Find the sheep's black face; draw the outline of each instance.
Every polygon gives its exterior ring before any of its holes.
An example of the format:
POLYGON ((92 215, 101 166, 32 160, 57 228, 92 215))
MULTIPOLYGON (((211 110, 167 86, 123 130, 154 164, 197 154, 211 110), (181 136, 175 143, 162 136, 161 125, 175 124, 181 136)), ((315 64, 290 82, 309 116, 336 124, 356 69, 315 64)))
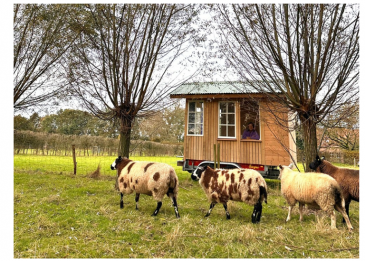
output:
POLYGON ((323 156, 322 159, 317 155, 315 160, 314 161, 310 163, 310 166, 309 164, 310 169, 314 170, 318 170, 316 169, 322 164, 322 160, 325 158, 323 156))
POLYGON ((202 172, 206 170, 207 167, 206 166, 204 167, 200 166, 196 168, 193 172, 191 176, 192 180, 197 181, 201 178, 202 172))
POLYGON ((117 165, 121 162, 122 162, 122 159, 120 155, 111 165, 111 170, 113 170, 117 169, 117 165))

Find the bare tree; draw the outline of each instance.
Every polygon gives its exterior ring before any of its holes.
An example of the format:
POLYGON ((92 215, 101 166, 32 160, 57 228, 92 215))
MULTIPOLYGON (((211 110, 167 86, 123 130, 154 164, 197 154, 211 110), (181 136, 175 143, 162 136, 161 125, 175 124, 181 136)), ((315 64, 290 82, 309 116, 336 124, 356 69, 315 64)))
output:
POLYGON ((344 104, 358 103, 359 53, 359 5, 333 4, 298 4, 244 5, 234 4, 232 5, 218 5, 219 27, 222 36, 220 42, 223 52, 229 65, 235 69, 240 79, 245 81, 259 92, 269 93, 275 102, 279 102, 299 119, 303 133, 306 164, 304 169, 309 169, 309 164, 316 155, 317 151, 316 125, 322 121, 328 114, 335 111, 344 104))
POLYGON ((70 11, 70 5, 20 4, 15 4, 13 22, 14 46, 13 73, 14 81, 14 109, 19 110, 38 105, 56 95, 62 90, 65 84, 60 71, 62 60, 66 51, 71 47, 81 29, 74 24, 69 23, 70 11))
POLYGON ((110 4, 106 5, 84 5, 89 16, 88 21, 94 32, 80 36, 79 43, 75 47, 76 56, 70 63, 69 78, 75 92, 89 111, 101 118, 107 120, 112 120, 120 125, 120 141, 118 154, 129 157, 130 137, 132 124, 135 118, 146 116, 149 112, 158 110, 164 106, 164 100, 174 86, 172 76, 168 71, 175 61, 179 60, 181 55, 190 45, 195 32, 191 25, 197 15, 197 10, 194 5, 162 4, 149 4, 145 5, 135 4, 110 4), (170 82, 165 81, 168 77, 170 82))
POLYGON ((348 150, 359 150, 359 106, 357 103, 356 105, 346 104, 333 113, 327 115, 326 119, 321 122, 320 125, 322 128, 322 134, 320 140, 319 149, 324 138, 325 140, 326 138, 327 146, 331 144, 336 145, 343 149, 348 150))

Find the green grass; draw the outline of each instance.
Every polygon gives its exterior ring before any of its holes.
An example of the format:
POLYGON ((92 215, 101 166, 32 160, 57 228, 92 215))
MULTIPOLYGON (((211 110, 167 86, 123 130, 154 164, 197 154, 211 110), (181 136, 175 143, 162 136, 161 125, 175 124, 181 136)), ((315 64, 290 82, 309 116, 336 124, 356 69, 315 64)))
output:
POLYGON ((175 168, 180 182, 178 201, 181 218, 176 220, 169 198, 165 198, 159 214, 155 217, 150 216, 156 207, 156 202, 149 196, 141 195, 139 206, 140 210, 135 210, 134 195, 126 195, 124 199, 125 209, 119 209, 119 195, 114 189, 115 171, 111 171, 109 167, 115 157, 78 157, 78 174, 73 176, 72 157, 15 155, 14 160, 14 258, 310 258, 359 258, 359 203, 353 202, 350 206, 350 217, 354 229, 351 234, 342 223, 342 217, 337 213, 337 230, 330 230, 330 218, 322 213, 316 222, 313 212, 307 210, 302 223, 299 222, 298 207, 294 209, 291 221, 285 222, 288 207, 280 193, 279 181, 269 180, 268 204, 263 206, 263 215, 260 224, 251 224, 250 219, 253 208, 241 202, 229 202, 228 207, 232 220, 226 220, 223 205, 217 205, 209 218, 203 218, 210 205, 198 183, 191 180, 189 174, 176 165, 177 157, 135 157, 131 159, 169 163, 175 168), (88 178, 87 174, 95 171, 99 163, 101 167, 101 177, 97 179, 88 178))

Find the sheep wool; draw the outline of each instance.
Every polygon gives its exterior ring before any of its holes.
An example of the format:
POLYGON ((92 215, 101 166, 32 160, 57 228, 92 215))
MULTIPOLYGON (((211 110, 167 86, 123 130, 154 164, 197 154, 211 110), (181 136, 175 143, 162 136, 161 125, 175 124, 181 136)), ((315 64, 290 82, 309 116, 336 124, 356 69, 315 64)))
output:
POLYGON ((302 221, 302 210, 305 204, 306 204, 312 208, 319 208, 323 210, 331 216, 331 228, 336 229, 336 224, 335 209, 340 212, 346 221, 348 229, 352 229, 352 226, 346 213, 345 208, 345 202, 338 184, 333 178, 325 174, 307 173, 301 173, 293 171, 290 168, 279 165, 280 171, 279 179, 281 179, 281 192, 289 206, 288 216, 286 220, 288 222, 291 218, 291 212, 296 203, 299 202, 300 221, 302 221))
MULTIPOLYGON (((317 172, 326 174, 332 177, 337 181, 341 188, 345 201, 345 207, 347 215, 349 216, 349 206, 352 200, 359 202, 359 170, 344 168, 340 168, 333 165, 328 161, 325 160, 324 157, 321 158, 317 155, 315 160, 310 164, 310 168, 317 172)), ((344 218, 342 222, 345 222, 344 218)))
POLYGON ((151 196, 158 202, 157 207, 153 214, 154 216, 157 215, 162 205, 162 200, 165 194, 166 195, 171 198, 175 211, 176 217, 180 217, 179 214, 177 204, 177 197, 179 181, 174 169, 170 165, 163 163, 133 161, 126 158, 118 157, 111 166, 111 169, 117 169, 117 182, 121 196, 120 207, 123 208, 123 195, 133 194, 131 193, 136 192, 136 209, 138 209, 139 194, 143 194, 151 196))
POLYGON ((229 200, 245 202, 246 203, 254 206, 254 211, 252 215, 252 222, 256 223, 260 221, 262 209, 262 203, 264 200, 267 204, 267 186, 265 181, 259 172, 249 169, 214 170, 208 166, 203 167, 198 167, 191 176, 192 180, 198 180, 206 195, 211 205, 206 217, 209 216, 216 203, 222 203, 225 209, 227 219, 229 219, 230 215, 227 209, 227 203, 229 200))

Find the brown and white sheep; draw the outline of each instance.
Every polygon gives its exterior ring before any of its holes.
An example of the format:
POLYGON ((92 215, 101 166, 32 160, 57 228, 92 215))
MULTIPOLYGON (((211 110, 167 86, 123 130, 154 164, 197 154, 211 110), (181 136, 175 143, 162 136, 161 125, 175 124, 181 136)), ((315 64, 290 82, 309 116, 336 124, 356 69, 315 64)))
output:
POLYGON ((198 180, 210 203, 211 202, 209 210, 205 217, 209 216, 214 206, 218 203, 222 203, 225 209, 227 219, 230 219, 230 215, 227 209, 227 202, 230 200, 244 202, 255 207, 252 216, 252 223, 256 223, 260 221, 262 210, 262 202, 267 203, 267 186, 265 181, 259 172, 249 169, 214 170, 208 166, 202 167, 200 166, 192 173, 191 178, 194 180, 198 180))
POLYGON ((334 208, 341 213, 346 222, 348 229, 353 229, 345 209, 345 202, 342 194, 341 189, 336 180, 329 176, 324 174, 310 173, 302 173, 296 172, 287 167, 279 165, 280 171, 279 179, 281 179, 281 192, 289 206, 288 216, 286 220, 288 222, 291 218, 291 212, 296 203, 299 202, 300 222, 303 219, 302 210, 306 203, 310 208, 321 209, 330 215, 331 219, 331 228, 336 229, 336 214, 334 208))
POLYGON ((117 180, 121 197, 120 204, 120 208, 124 208, 123 201, 123 195, 133 193, 135 190, 136 194, 135 200, 136 202, 136 209, 138 209, 138 203, 140 194, 143 194, 151 196, 158 202, 156 210, 153 212, 152 216, 156 216, 158 213, 162 205, 162 200, 165 194, 171 198, 175 211, 176 217, 179 218, 178 205, 177 207, 178 178, 173 168, 169 165, 164 163, 144 162, 133 161, 119 156, 111 165, 111 169, 113 170, 117 169, 117 180))
MULTIPOLYGON (((352 200, 359 202, 359 170, 344 168, 340 168, 333 165, 328 161, 324 159, 324 157, 321 158, 317 155, 315 160, 311 163, 310 163, 309 167, 317 172, 326 174, 334 178, 340 186, 345 200, 345 207, 347 215, 349 216, 349 206, 352 200)), ((344 218, 342 222, 345 222, 344 218)))

